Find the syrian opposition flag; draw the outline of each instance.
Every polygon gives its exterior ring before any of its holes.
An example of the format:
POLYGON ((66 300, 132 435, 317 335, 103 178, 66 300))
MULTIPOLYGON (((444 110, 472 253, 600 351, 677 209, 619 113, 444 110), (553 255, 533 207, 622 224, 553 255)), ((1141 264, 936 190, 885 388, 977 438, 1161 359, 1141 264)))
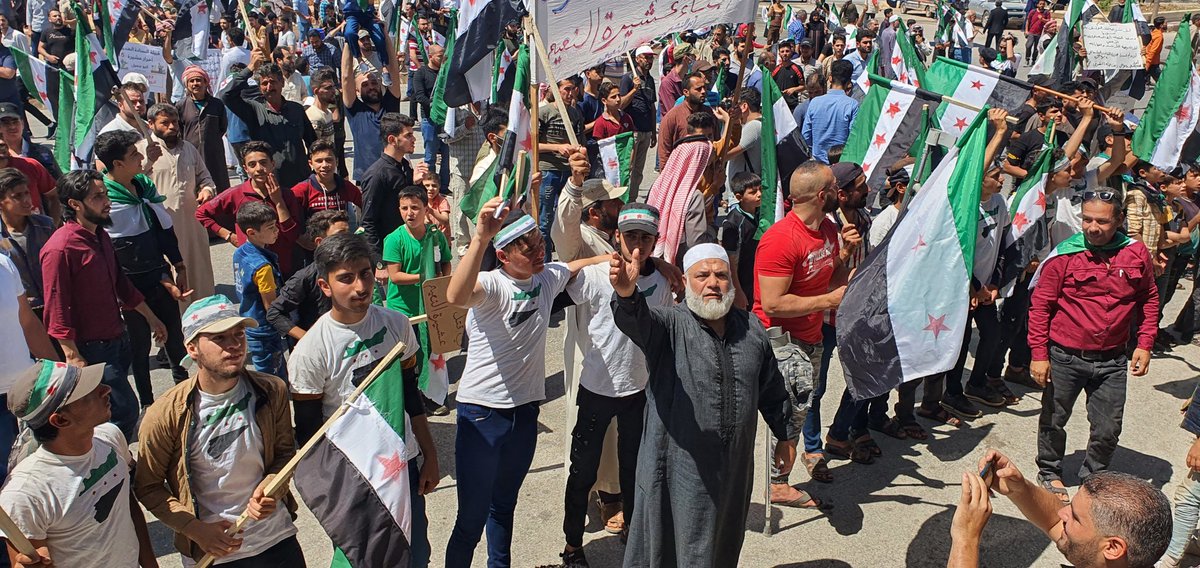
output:
POLYGON ((112 61, 117 61, 117 56, 128 39, 138 17, 140 0, 98 0, 102 22, 100 28, 102 33, 107 56, 112 61))
POLYGON ((488 101, 492 104, 496 104, 503 100, 502 94, 512 89, 512 81, 509 72, 512 62, 514 58, 514 54, 508 51, 507 47, 504 43, 500 43, 495 50, 495 60, 493 64, 492 85, 492 94, 488 101))
MULTIPOLYGON (((64 70, 51 67, 51 72, 58 74, 59 81, 58 100, 55 107, 56 113, 56 121, 60 124, 70 124, 75 117, 74 80, 71 74, 64 70)), ((72 167, 72 143, 73 132, 67 130, 55 137, 54 150, 55 162, 62 171, 70 171, 72 167)))
POLYGON ((783 217, 783 196, 781 187, 779 158, 786 156, 789 152, 780 152, 778 145, 787 141, 798 128, 792 113, 778 86, 771 76, 769 69, 762 68, 762 109, 760 143, 761 158, 762 198, 759 210, 757 239, 771 226, 783 217))
POLYGON ((16 47, 11 47, 10 49, 17 65, 19 75, 29 93, 36 93, 39 99, 51 113, 54 113, 57 106, 57 101, 51 101, 48 92, 48 77, 47 72, 48 68, 45 62, 28 54, 16 47))
POLYGON ((172 35, 174 56, 180 59, 189 60, 201 60, 207 58, 207 48, 209 41, 209 20, 210 0, 186 0, 178 14, 172 35))
POLYGON ((298 492, 351 567, 392 566, 409 566, 411 559, 410 539, 411 511, 408 463, 405 457, 405 428, 401 363, 396 362, 357 397, 300 461, 293 482, 298 492))
MULTIPOLYGON (((74 120, 59 124, 73 124, 69 136, 76 167, 71 169, 92 168, 91 158, 97 132, 104 124, 97 124, 96 117, 101 108, 111 105, 110 101, 112 88, 120 84, 118 77, 94 33, 85 33, 86 26, 76 26, 75 53, 79 55, 75 68, 74 87, 74 120)), ((85 21, 87 17, 78 5, 73 5, 79 22, 85 21)))
POLYGON ((829 8, 826 18, 827 23, 831 29, 837 28, 841 28, 842 24, 840 18, 840 13, 835 3, 828 4, 829 8))
POLYGON ((868 91, 871 84, 870 76, 878 72, 879 68, 878 59, 879 50, 873 50, 864 65, 864 70, 855 81, 856 86, 860 89, 861 94, 865 95, 868 91))
POLYGON ((1101 11, 1092 0, 1071 0, 1067 10, 1057 32, 1046 45, 1029 71, 1029 75, 1047 75, 1059 84, 1072 80, 1077 61, 1077 55, 1073 47, 1073 39, 1075 31, 1101 11))
MULTIPOLYGON (((445 93, 450 70, 449 65, 442 65, 439 69, 434 86, 430 104, 429 117, 430 122, 442 127, 447 124, 448 106, 445 100, 445 93)), ((445 60, 451 60, 457 43, 453 33, 445 46, 445 60)), ((449 17, 449 29, 456 28, 458 10, 451 9, 449 17)))
POLYGON ((487 100, 491 94, 491 81, 495 50, 501 42, 500 33, 506 21, 520 20, 525 13, 520 2, 515 4, 507 0, 475 0, 461 3, 456 31, 448 32, 455 36, 456 48, 452 57, 447 57, 445 64, 449 66, 446 88, 445 102, 449 106, 460 106, 477 101, 487 100))
MULTIPOLYGON (((605 174, 605 178, 616 187, 628 186, 631 172, 631 167, 634 144, 633 132, 625 132, 598 141, 599 151, 605 174)), ((628 201, 628 190, 622 200, 628 201)))
POLYGON ((1045 142, 1041 154, 1022 183, 1009 198, 1010 225, 1005 229, 1001 246, 999 287, 1003 296, 1008 297, 1028 266, 1049 243, 1049 221, 1046 216, 1047 204, 1046 184, 1053 167, 1053 147, 1055 126, 1053 122, 1047 126, 1045 142))
POLYGON ((531 67, 530 50, 529 44, 525 43, 518 48, 515 60, 514 83, 508 109, 508 122, 506 138, 512 137, 515 141, 514 156, 521 151, 531 152, 532 148, 531 127, 531 103, 529 99, 529 91, 531 67))
MULTIPOLYGON (((981 108, 985 105, 1014 112, 1029 98, 1031 87, 1024 83, 1006 78, 991 70, 938 56, 928 74, 928 89, 976 108, 981 108)), ((937 116, 941 130, 953 136, 959 136, 972 123, 979 111, 961 105, 945 104, 939 110, 937 116)))
POLYGON ((1132 150, 1138 158, 1148 161, 1160 169, 1168 170, 1177 166, 1184 145, 1190 135, 1196 130, 1200 113, 1200 76, 1192 63, 1193 53, 1191 39, 1192 31, 1186 18, 1181 24, 1169 53, 1162 73, 1132 140, 1132 150))
POLYGON ((860 264, 847 289, 838 311, 837 337, 847 386, 856 401, 885 394, 904 382, 946 371, 956 365, 968 319, 970 277, 973 269, 987 132, 985 115, 981 114, 964 132, 951 152, 938 164, 921 190, 917 192, 889 235, 860 264))
POLYGON ((938 102, 922 98, 914 87, 904 83, 875 76, 871 78, 871 88, 861 103, 840 160, 862 165, 870 189, 878 191, 886 185, 886 170, 908 154, 919 131, 921 112, 924 104, 937 105, 938 102))
POLYGON ((1032 290, 1040 278, 1043 268, 1050 260, 1060 256, 1080 253, 1086 250, 1113 251, 1123 248, 1134 242, 1132 238, 1122 232, 1117 232, 1109 243, 1103 246, 1095 247, 1087 243, 1085 234, 1081 232, 1073 235, 1057 245, 1046 258, 1041 261, 1030 280, 1029 287, 1032 290))
POLYGON ((892 70, 895 78, 901 82, 920 88, 927 88, 926 69, 921 59, 917 54, 903 22, 901 21, 900 26, 895 35, 896 39, 892 52, 892 59, 887 63, 892 70))

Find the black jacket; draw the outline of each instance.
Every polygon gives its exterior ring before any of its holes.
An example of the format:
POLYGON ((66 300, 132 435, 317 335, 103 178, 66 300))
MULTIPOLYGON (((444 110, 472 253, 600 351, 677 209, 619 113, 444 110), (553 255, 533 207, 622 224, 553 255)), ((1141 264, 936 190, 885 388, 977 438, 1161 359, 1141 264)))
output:
POLYGON ((397 161, 385 152, 364 174, 360 184, 363 195, 362 227, 366 238, 376 253, 381 255, 383 239, 404 222, 398 210, 398 195, 401 190, 413 184, 413 171, 407 160, 397 161))
POLYGON ((248 82, 251 75, 250 70, 243 70, 232 78, 219 96, 228 110, 243 120, 247 126, 250 139, 267 142, 274 151, 273 158, 279 185, 286 190, 307 178, 311 174, 306 147, 310 148, 316 140, 316 134, 300 103, 285 100, 278 113, 268 105, 256 88, 251 88, 248 82))
POLYGON ((279 289, 277 297, 268 308, 266 316, 269 323, 285 337, 294 325, 306 331, 312 327, 319 317, 331 309, 331 301, 320 289, 317 283, 318 265, 313 262, 297 272, 279 289), (297 312, 297 318, 294 323, 290 315, 293 311, 297 312))
POLYGON ((1002 7, 995 7, 989 11, 985 27, 990 34, 1002 34, 1008 23, 1009 16, 1006 10, 1002 7))

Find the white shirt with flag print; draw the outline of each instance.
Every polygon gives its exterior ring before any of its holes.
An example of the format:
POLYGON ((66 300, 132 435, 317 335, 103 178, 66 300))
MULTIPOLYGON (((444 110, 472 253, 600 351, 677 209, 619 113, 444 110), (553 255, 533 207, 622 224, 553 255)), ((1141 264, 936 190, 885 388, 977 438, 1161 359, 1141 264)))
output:
POLYGON ((125 438, 115 425, 106 423, 96 427, 90 452, 80 456, 65 456, 52 453, 42 446, 15 467, 0 494, 0 505, 11 517, 23 534, 34 540, 46 540, 51 557, 57 566, 133 567, 138 563, 139 543, 130 514, 130 455, 125 438))

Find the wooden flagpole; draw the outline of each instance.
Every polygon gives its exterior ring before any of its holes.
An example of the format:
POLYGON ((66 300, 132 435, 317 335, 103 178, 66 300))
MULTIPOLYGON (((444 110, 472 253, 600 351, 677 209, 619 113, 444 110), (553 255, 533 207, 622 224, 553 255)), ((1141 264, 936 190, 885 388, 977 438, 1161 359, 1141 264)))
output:
POLYGON ((32 543, 24 534, 7 513, 0 507, 0 531, 2 531, 4 536, 17 551, 31 558, 38 559, 38 554, 36 549, 32 543))
MULTIPOLYGON (((545 45, 541 37, 535 22, 531 22, 529 28, 531 31, 534 41, 530 48, 537 52, 538 58, 546 72, 547 78, 551 89, 556 89, 558 83, 546 53, 545 45)), ((580 146, 580 143, 575 134, 573 126, 561 97, 556 94, 554 101, 563 121, 568 139, 572 146, 580 146)))
MULTIPOLYGON (((281 469, 272 479, 264 490, 264 496, 275 498, 287 488, 298 464, 315 446, 329 429, 350 407, 362 394, 391 364, 407 348, 404 342, 399 342, 377 363, 372 371, 358 386, 353 392, 281 469)), ((241 531, 250 520, 248 512, 244 511, 233 525, 224 532, 228 536, 232 536, 241 531)), ((217 558, 207 553, 196 566, 200 568, 209 568, 217 558)), ((417 318, 411 318, 410 323, 419 323, 417 318)))
MULTIPOLYGON (((536 79, 536 64, 531 61, 530 66, 529 102, 531 113, 529 126, 531 141, 530 159, 531 165, 530 180, 539 172, 539 144, 538 140, 539 108, 539 83, 536 79)), ((531 30, 535 25, 534 15, 530 14, 525 20, 526 33, 525 38, 527 45, 532 43, 533 35, 531 30)), ((536 197, 530 200, 532 215, 535 219, 539 218, 539 201, 536 197)), ((530 5, 536 10, 536 1, 530 5)), ((564 113, 564 121, 569 120, 564 113)), ((572 132, 572 128, 567 127, 568 132, 572 132)))

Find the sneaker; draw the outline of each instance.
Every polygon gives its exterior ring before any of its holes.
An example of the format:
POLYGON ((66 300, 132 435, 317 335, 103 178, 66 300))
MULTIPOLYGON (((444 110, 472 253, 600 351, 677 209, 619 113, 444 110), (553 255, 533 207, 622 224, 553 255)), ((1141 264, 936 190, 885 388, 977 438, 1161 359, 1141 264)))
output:
POLYGON ((449 409, 444 405, 439 405, 435 403, 430 403, 432 404, 427 405, 427 413, 436 416, 445 416, 449 414, 449 409))
POLYGON ((1040 385, 1032 379, 1028 367, 1018 372, 1010 366, 1005 369, 1003 379, 1004 381, 1020 385, 1038 391, 1044 390, 1044 386, 1040 385))
POLYGON ((584 553, 582 548, 577 548, 576 550, 568 552, 564 550, 564 552, 560 554, 562 561, 561 568, 589 568, 589 564, 584 553))
POLYGON ((995 391, 988 386, 978 387, 967 385, 964 390, 964 394, 966 398, 984 405, 992 407, 1002 407, 1006 405, 1005 397, 995 391))
POLYGON ((971 402, 961 395, 946 396, 940 403, 942 408, 965 419, 973 419, 982 416, 982 412, 977 409, 971 402))

